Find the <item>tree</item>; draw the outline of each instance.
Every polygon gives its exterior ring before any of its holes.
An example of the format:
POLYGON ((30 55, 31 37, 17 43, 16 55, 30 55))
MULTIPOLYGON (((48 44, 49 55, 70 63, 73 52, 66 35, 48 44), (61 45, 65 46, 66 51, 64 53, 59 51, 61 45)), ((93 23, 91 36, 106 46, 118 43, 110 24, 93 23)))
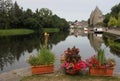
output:
POLYGON ((4 7, 7 12, 12 8, 13 4, 12 0, 5 0, 4 5, 4 7))
POLYGON ((46 8, 41 8, 43 9, 40 9, 39 13, 40 17, 45 17, 52 16, 52 11, 46 8))
POLYGON ((25 18, 24 25, 29 29, 31 29, 35 30, 36 33, 42 32, 41 31, 42 28, 39 22, 34 18, 27 18, 26 20, 25 18))
POLYGON ((119 28, 120 26, 120 13, 119 11, 118 18, 118 23, 117 24, 119 28))
POLYGON ((21 28, 23 25, 24 18, 22 17, 24 16, 22 8, 21 9, 17 3, 16 1, 13 5, 13 6, 10 11, 9 14, 9 19, 13 19, 11 20, 13 21, 10 20, 10 24, 11 28, 21 28))
POLYGON ((53 24, 54 28, 58 28, 62 31, 67 31, 69 27, 69 26, 68 22, 64 19, 57 16, 58 15, 53 15, 52 17, 55 24, 54 25, 53 24))
POLYGON ((111 12, 112 16, 115 16, 113 17, 118 18, 118 14, 120 11, 120 3, 117 5, 116 5, 111 8, 111 12))
POLYGON ((4 0, 0 0, 0 12, 3 12, 4 8, 4 0))
POLYGON ((1 12, 3 13, 0 13, 0 29, 8 29, 9 25, 9 19, 6 13, 5 12, 1 12))
POLYGON ((112 26, 116 27, 117 25, 117 19, 115 17, 111 16, 109 22, 108 21, 108 26, 112 26))
POLYGON ((10 26, 9 18, 9 14, 8 13, 12 6, 12 0, 0 0, 0 29, 8 29, 10 26))
POLYGON ((11 9, 11 8, 13 4, 12 1, 13 0, 0 0, 0 12, 4 12, 2 11, 7 12, 11 9))
MULTIPOLYGON (((111 8, 111 12, 106 14, 105 17, 105 18, 103 22, 107 25, 105 26, 109 25, 110 26, 111 24, 111 27, 114 23, 114 27, 115 26, 116 21, 115 19, 119 19, 118 18, 118 15, 120 11, 120 3, 116 5, 111 8), (110 21, 110 17, 112 16, 116 18, 114 19, 112 19, 113 21, 115 20, 115 21, 115 23, 110 21)), ((117 23, 116 27, 118 25, 117 23)), ((119 24, 119 21, 118 22, 119 24)))
POLYGON ((108 13, 105 15, 105 19, 102 21, 106 24, 104 25, 107 26, 111 15, 108 13))
POLYGON ((25 17, 23 18, 26 18, 33 17, 33 13, 31 9, 27 9, 24 14, 25 17))

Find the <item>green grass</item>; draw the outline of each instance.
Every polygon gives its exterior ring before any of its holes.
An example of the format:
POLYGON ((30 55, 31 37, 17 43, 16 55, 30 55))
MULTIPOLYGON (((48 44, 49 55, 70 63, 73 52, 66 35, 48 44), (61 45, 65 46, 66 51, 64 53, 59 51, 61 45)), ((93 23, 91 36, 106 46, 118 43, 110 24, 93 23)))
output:
POLYGON ((85 76, 81 75, 75 75, 77 76, 73 75, 34 75, 26 77, 25 77, 21 80, 19 81, 120 81, 120 78, 114 77, 101 77, 99 76, 100 77, 96 76, 92 76, 86 75, 88 76, 83 75, 85 76))
POLYGON ((57 28, 44 28, 43 31, 45 32, 52 33, 50 32, 54 33, 52 32, 57 32, 61 31, 57 28))
POLYGON ((11 29, 3 30, 4 29, 0 30, 0 36, 7 36, 20 35, 30 34, 34 32, 33 30, 27 29, 11 29))

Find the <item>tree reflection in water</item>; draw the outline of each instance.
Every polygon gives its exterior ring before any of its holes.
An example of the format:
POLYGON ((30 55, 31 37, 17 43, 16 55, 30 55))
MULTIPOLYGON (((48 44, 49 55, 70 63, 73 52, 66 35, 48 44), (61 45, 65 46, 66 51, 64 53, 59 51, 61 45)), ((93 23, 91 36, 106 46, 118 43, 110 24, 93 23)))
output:
MULTIPOLYGON (((115 46, 116 42, 114 42, 114 38, 115 40, 117 36, 109 34, 104 34, 103 38, 104 40, 105 45, 108 46, 109 46, 110 50, 110 52, 118 56, 119 58, 120 56, 120 48, 118 48, 115 46)), ((120 43, 119 42, 119 44, 120 44, 120 43)))
MULTIPOLYGON (((7 67, 9 68, 12 64, 13 66, 16 61, 18 62, 20 61, 22 56, 26 56, 24 55, 26 51, 30 53, 35 49, 37 49, 38 52, 39 49, 41 44, 42 46, 44 43, 44 38, 43 36, 45 35, 41 35, 34 34, 30 35, 18 36, 4 37, 0 37, 0 69, 1 69, 0 73, 1 73, 3 69, 7 69, 3 67, 7 67)), ((48 48, 51 49, 53 45, 54 45, 61 41, 65 40, 65 39, 68 35, 68 33, 59 32, 57 33, 50 33, 50 36, 48 40, 48 48)))
POLYGON ((23 36, 19 36, 5 37, 1 37, 0 40, 0 69, 3 70, 3 67, 8 65, 9 63, 11 65, 12 64, 16 61, 20 61, 19 60, 22 54, 23 56, 24 52, 24 51, 28 50, 26 51, 30 52, 35 48, 37 48, 38 50, 40 43, 40 38, 39 40, 38 36, 34 35, 31 35, 27 36, 29 35, 25 35, 23 36))
MULTIPOLYGON (((0 37, 0 69, 1 69, 0 73, 4 71, 2 70, 8 69, 13 70, 14 68, 11 69, 11 66, 14 65, 15 65, 16 61, 20 65, 22 65, 21 68, 25 62, 26 63, 25 61, 20 61, 23 60, 25 57, 24 58, 22 57, 26 55, 26 51, 28 52, 28 56, 35 48, 38 51, 40 47, 40 45, 44 45, 44 34, 40 35, 34 34, 31 35, 18 36, 6 37, 0 37), (22 63, 22 64, 21 64, 19 63, 22 63)), ((107 46, 111 45, 108 42, 108 36, 104 37, 106 35, 103 35, 103 37, 97 37, 101 35, 96 35, 92 33, 90 34, 89 32, 88 34, 84 33, 81 29, 79 32, 79 34, 76 38, 76 39, 74 39, 75 41, 72 41, 73 43, 78 45, 80 43, 84 40, 84 36, 85 38, 89 37, 87 38, 89 39, 85 39, 84 43, 86 46, 87 47, 80 46, 80 48, 85 50, 88 47, 89 51, 91 51, 92 53, 93 49, 91 48, 94 48, 94 50, 97 50, 97 48, 101 47, 102 44, 105 44, 107 46), (86 41, 89 41, 88 45, 86 45, 86 41), (89 44, 90 42, 91 47, 88 46, 89 44), (76 40, 79 42, 77 43, 75 43, 76 40), (83 39, 80 39, 81 38, 83 39)), ((53 46, 57 49, 54 50, 58 51, 58 50, 55 46, 60 44, 58 43, 62 42, 67 43, 67 40, 66 40, 69 34, 68 32, 60 32, 56 33, 49 33, 49 35, 47 47, 52 50, 53 46)), ((114 54, 115 54, 120 57, 120 53, 116 52, 115 53, 111 47, 110 48, 111 49, 110 51, 114 54)), ((74 37, 75 36, 70 36, 71 39, 69 40, 73 40, 74 37)), ((83 52, 83 54, 85 53, 87 52, 83 52)), ((16 65, 15 67, 17 67, 16 65)))

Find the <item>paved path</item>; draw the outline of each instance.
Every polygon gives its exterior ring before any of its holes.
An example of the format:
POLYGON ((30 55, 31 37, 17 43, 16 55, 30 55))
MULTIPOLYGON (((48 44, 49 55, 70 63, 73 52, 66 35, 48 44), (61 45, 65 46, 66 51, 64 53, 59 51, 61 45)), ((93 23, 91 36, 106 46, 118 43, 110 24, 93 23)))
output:
POLYGON ((8 72, 7 72, 0 74, 0 81, 21 81, 19 80, 25 76, 30 76, 31 74, 31 72, 30 67, 26 67, 26 68, 19 69, 8 72))
MULTIPOLYGON (((19 69, 8 72, 7 72, 0 74, 0 81, 20 81, 24 76, 28 76, 32 75, 31 72, 31 71, 30 67, 26 67, 26 68, 19 69)), ((58 72, 56 71, 53 75, 53 76, 57 75, 56 76, 61 74, 61 72, 59 70, 58 72)), ((115 74, 115 72, 113 76, 116 76, 120 78, 120 72, 119 74, 115 74)), ((63 73, 62 72, 62 74, 63 74, 63 73)), ((48 76, 49 76, 49 75, 48 74, 48 76)))
POLYGON ((120 35, 120 30, 114 29, 110 29, 105 32, 107 32, 112 33, 118 35, 120 35))

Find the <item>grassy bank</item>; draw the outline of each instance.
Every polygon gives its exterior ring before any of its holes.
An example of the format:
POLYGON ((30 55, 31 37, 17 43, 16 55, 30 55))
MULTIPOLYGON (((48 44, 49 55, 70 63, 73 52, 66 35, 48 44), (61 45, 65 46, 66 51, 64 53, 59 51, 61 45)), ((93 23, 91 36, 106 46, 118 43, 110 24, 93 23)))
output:
POLYGON ((46 32, 51 33, 52 31, 52 33, 61 31, 57 28, 44 28, 43 31, 46 32))
POLYGON ((34 75, 32 76, 25 77, 20 81, 120 81, 120 78, 114 77, 104 77, 90 76, 83 76, 79 75, 78 77, 78 75, 74 76, 75 75, 71 76, 73 75, 54 75, 56 76, 50 75, 34 75))
POLYGON ((23 35, 33 33, 35 31, 28 29, 8 29, 6 30, 0 30, 0 36, 8 36, 19 35, 23 35))

